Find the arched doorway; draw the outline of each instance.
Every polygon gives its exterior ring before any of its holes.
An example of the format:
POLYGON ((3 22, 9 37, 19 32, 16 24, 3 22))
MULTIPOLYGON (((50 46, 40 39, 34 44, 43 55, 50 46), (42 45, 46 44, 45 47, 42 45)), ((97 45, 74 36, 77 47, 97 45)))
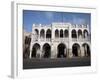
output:
POLYGON ((36 55, 41 53, 39 53, 40 47, 41 46, 37 43, 36 42, 33 46, 32 51, 32 55, 30 55, 34 58, 36 58, 36 55))
POLYGON ((79 44, 75 43, 74 45, 73 43, 72 50, 73 56, 77 57, 78 56, 80 55, 80 48, 79 44))
POLYGON ((77 38, 77 34, 75 29, 73 30, 72 30, 71 34, 72 32, 72 38, 77 38))
POLYGON ((42 57, 46 58, 50 58, 51 54, 51 46, 47 43, 46 42, 43 46, 43 50, 44 56, 42 57))
POLYGON ((59 58, 64 57, 62 58, 66 57, 66 54, 67 50, 65 44, 61 43, 62 44, 59 44, 57 48, 58 50, 57 58, 58 57, 59 58))
POLYGON ((85 56, 90 56, 90 48, 88 44, 86 43, 85 43, 81 46, 84 48, 84 52, 85 56))

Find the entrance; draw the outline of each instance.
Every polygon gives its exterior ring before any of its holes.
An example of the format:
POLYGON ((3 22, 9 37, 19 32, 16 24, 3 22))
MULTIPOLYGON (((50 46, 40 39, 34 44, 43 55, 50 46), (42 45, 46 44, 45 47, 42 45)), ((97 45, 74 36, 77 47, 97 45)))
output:
POLYGON ((49 44, 47 42, 45 45, 44 43, 43 50, 44 54, 44 58, 49 58, 51 55, 51 48, 49 44))
POLYGON ((80 48, 79 44, 76 44, 76 43, 72 46, 72 50, 73 56, 78 56, 79 54, 80 48))
POLYGON ((62 43, 58 45, 58 53, 57 57, 59 58, 64 57, 62 58, 66 57, 66 48, 64 44, 62 43))

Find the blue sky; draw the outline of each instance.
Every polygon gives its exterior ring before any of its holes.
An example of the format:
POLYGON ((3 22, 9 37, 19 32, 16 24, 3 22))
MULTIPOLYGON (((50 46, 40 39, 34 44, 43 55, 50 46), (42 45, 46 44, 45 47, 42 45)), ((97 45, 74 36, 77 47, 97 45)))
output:
POLYGON ((53 22, 68 22, 74 24, 89 24, 87 25, 92 26, 90 25, 91 21, 90 23, 91 19, 91 14, 89 13, 81 13, 67 12, 61 12, 47 11, 39 11, 27 10, 23 10, 23 25, 25 30, 29 32, 33 31, 32 30, 32 24, 44 24, 42 25, 51 24, 53 22))

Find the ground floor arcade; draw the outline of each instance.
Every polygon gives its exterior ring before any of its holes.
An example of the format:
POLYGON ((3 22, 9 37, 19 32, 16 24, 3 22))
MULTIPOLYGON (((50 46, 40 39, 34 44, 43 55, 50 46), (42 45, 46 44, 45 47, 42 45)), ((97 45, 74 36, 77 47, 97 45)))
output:
POLYGON ((90 45, 87 43, 78 44, 80 43, 74 43, 69 46, 69 44, 63 43, 56 43, 58 44, 54 43, 55 44, 47 43, 40 44, 38 43, 34 43, 30 51, 30 56, 28 57, 33 58, 66 58, 75 57, 79 57, 90 56, 91 52, 90 51, 90 45))

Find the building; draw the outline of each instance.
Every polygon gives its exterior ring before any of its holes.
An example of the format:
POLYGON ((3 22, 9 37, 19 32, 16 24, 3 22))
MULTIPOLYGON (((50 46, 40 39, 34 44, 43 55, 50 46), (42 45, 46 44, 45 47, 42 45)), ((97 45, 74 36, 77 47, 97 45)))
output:
POLYGON ((31 33, 30 32, 26 32, 24 29, 23 42, 23 57, 24 59, 29 58, 30 52, 30 47, 31 37, 31 33))
POLYGON ((82 57, 90 56, 91 52, 90 53, 91 49, 91 45, 90 47, 91 41, 91 33, 88 25, 73 25, 69 23, 53 23, 50 25, 44 25, 38 24, 40 25, 33 24, 32 29, 31 39, 30 46, 30 52, 28 57, 31 58, 65 58, 82 57))

